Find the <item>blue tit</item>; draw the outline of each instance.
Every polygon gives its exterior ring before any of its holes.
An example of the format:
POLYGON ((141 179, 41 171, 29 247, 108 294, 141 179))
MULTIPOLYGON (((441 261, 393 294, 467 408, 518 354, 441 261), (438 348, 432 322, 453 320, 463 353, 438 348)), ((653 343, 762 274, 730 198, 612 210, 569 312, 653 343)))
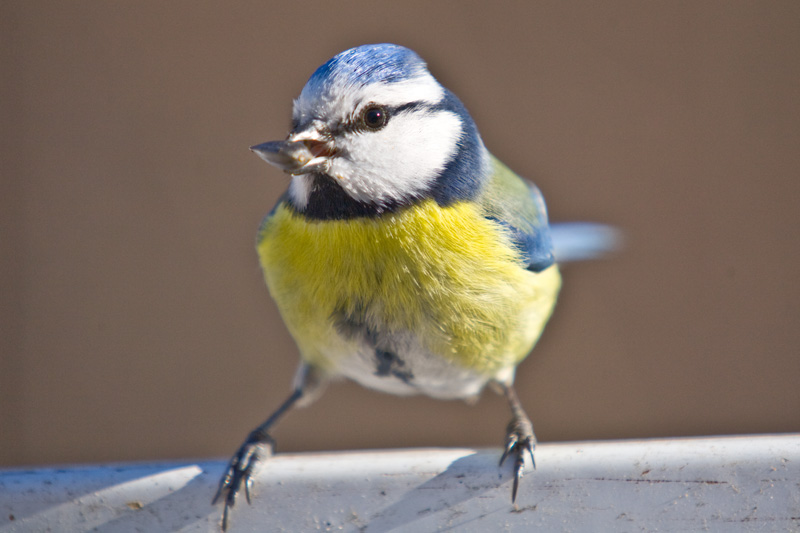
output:
POLYGON ((487 151, 475 123, 459 99, 430 74, 424 61, 410 49, 391 44, 364 45, 340 53, 316 69, 294 103, 291 130, 286 140, 261 144, 250 148, 261 158, 292 176, 289 187, 260 226, 256 247, 266 283, 299 350, 301 361, 290 396, 264 423, 251 432, 231 461, 213 501, 224 500, 223 531, 238 492, 244 487, 248 500, 254 466, 273 453, 274 443, 268 431, 296 403, 308 403, 331 379, 348 378, 370 389, 398 395, 424 394, 437 399, 471 399, 488 384, 507 397, 512 414, 500 463, 510 456, 515 464, 511 500, 515 499, 527 454, 533 460, 534 430, 513 389, 515 368, 533 348, 553 310, 561 283, 544 200, 536 186, 522 179, 487 151))

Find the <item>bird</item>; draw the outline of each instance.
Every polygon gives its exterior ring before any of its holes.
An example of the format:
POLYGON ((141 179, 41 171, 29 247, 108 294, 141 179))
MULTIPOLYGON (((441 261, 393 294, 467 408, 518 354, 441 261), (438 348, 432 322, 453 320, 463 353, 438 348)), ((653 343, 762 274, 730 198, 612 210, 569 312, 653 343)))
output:
POLYGON ((437 82, 420 55, 405 47, 389 43, 364 45, 342 51, 315 70, 293 103, 291 129, 286 139, 251 146, 256 155, 291 176, 290 184, 258 229, 257 252, 268 289, 300 351, 300 363, 287 400, 248 436, 230 461, 212 503, 224 501, 221 528, 226 531, 236 499, 242 489, 249 503, 254 468, 274 454, 275 442, 269 433, 279 419, 297 405, 306 405, 319 396, 327 383, 344 377, 370 389, 396 395, 423 395, 444 400, 476 398, 487 385, 506 397, 511 412, 499 464, 513 458, 512 504, 516 499, 527 456, 534 466, 534 429, 514 389, 515 368, 533 349, 554 309, 561 283, 546 206, 539 188, 516 174, 487 150, 471 115, 455 94, 437 82))

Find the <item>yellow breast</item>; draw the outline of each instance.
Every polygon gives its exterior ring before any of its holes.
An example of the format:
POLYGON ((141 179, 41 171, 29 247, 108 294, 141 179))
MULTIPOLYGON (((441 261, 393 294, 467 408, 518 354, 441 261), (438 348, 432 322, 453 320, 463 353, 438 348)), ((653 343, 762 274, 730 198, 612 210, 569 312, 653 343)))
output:
POLYGON ((353 339, 340 335, 332 318, 338 314, 360 317, 373 330, 413 334, 427 351, 461 366, 490 375, 515 364, 527 355, 539 336, 553 308, 561 280, 555 265, 539 273, 528 272, 504 227, 480 215, 475 204, 462 202, 444 208, 430 200, 418 205, 379 217, 320 221, 308 220, 281 204, 262 228, 257 246, 267 285, 300 349, 302 357, 311 364, 335 372, 337 360, 355 348, 353 339))

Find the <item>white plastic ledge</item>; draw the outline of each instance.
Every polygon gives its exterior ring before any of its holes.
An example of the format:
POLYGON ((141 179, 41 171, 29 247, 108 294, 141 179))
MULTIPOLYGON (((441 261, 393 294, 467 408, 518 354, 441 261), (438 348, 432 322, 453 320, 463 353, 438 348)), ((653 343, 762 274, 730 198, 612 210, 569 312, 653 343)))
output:
MULTIPOLYGON (((537 468, 522 479, 517 506, 510 505, 511 466, 498 467, 499 450, 429 449, 277 455, 258 472, 251 506, 241 497, 232 514, 230 531, 313 531, 396 532, 599 531, 800 531, 800 435, 782 435, 542 444, 536 450, 537 468)), ((132 464, 0 471, 0 532, 59 531, 131 532, 136 531, 219 531, 221 505, 209 505, 225 462, 210 461, 197 463, 132 464)))

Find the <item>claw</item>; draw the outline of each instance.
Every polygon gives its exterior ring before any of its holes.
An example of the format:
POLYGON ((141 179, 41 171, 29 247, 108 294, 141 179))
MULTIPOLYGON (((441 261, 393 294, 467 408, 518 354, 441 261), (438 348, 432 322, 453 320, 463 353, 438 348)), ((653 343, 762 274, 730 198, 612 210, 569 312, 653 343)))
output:
POLYGON ((530 455, 532 466, 532 467, 535 471, 536 468, 536 464, 534 456, 534 443, 529 441, 526 447, 526 448, 530 455))
POLYGON ((221 529, 223 532, 227 531, 229 514, 229 507, 226 505, 224 509, 222 518, 221 529))
POLYGON ((232 458, 225 473, 221 479, 219 487, 212 501, 212 506, 224 498, 224 507, 221 526, 222 531, 226 531, 229 523, 230 510, 234 507, 238 493, 244 487, 245 497, 249 505, 251 501, 251 491, 253 483, 253 475, 255 468, 262 459, 271 456, 274 448, 274 440, 266 433, 259 431, 253 431, 232 458))
POLYGON ((513 505, 515 503, 519 484, 519 481, 521 477, 521 472, 518 467, 515 472, 512 489, 512 496, 511 500, 513 505))
POLYGON ((228 470, 221 480, 217 491, 214 496, 212 500, 212 505, 215 505, 220 499, 222 495, 224 488, 228 486, 230 481, 230 473, 231 469, 229 465, 228 470))
POLYGON ((500 467, 504 463, 505 459, 513 453, 515 457, 514 462, 514 477, 512 489, 512 503, 515 502, 518 490, 520 480, 524 474, 525 456, 526 451, 530 454, 533 465, 535 467, 533 452, 534 445, 531 437, 522 435, 516 430, 515 430, 507 436, 507 442, 506 447, 500 459, 500 467))
POLYGON ((244 483, 246 501, 247 501, 248 505, 251 505, 251 490, 253 483, 253 479, 248 470, 244 483))
POLYGON ((519 437, 516 432, 511 432, 511 429, 508 435, 507 435, 505 448, 500 460, 499 465, 501 467, 505 460, 516 447, 517 447, 518 443, 519 437))
POLYGON ((523 476, 525 463, 525 454, 526 450, 530 455, 535 469, 535 462, 533 462, 533 450, 534 446, 533 439, 528 436, 522 436, 517 433, 513 433, 508 436, 508 443, 500 461, 501 466, 505 459, 513 452, 515 457, 514 466, 514 477, 512 489, 512 503, 515 503, 520 480, 523 476))
POLYGON ((512 414, 512 418, 507 427, 505 448, 500 459, 500 466, 509 456, 514 455, 513 480, 511 499, 513 504, 516 500, 519 484, 524 472, 526 454, 530 455, 533 468, 535 468, 534 451, 536 441, 533 431, 533 426, 521 406, 515 392, 511 386, 501 384, 500 387, 508 399, 512 414))
POLYGON ((225 500, 221 526, 222 531, 226 531, 228 526, 230 511, 235 505, 236 497, 243 484, 246 500, 250 505, 254 470, 259 462, 273 455, 276 443, 267 432, 279 418, 289 410, 304 394, 304 387, 312 386, 317 389, 322 382, 318 380, 317 374, 309 366, 301 366, 303 381, 302 386, 296 388, 292 393, 270 417, 250 433, 247 438, 231 459, 225 473, 222 477, 217 491, 212 501, 212 506, 222 499, 225 500))

